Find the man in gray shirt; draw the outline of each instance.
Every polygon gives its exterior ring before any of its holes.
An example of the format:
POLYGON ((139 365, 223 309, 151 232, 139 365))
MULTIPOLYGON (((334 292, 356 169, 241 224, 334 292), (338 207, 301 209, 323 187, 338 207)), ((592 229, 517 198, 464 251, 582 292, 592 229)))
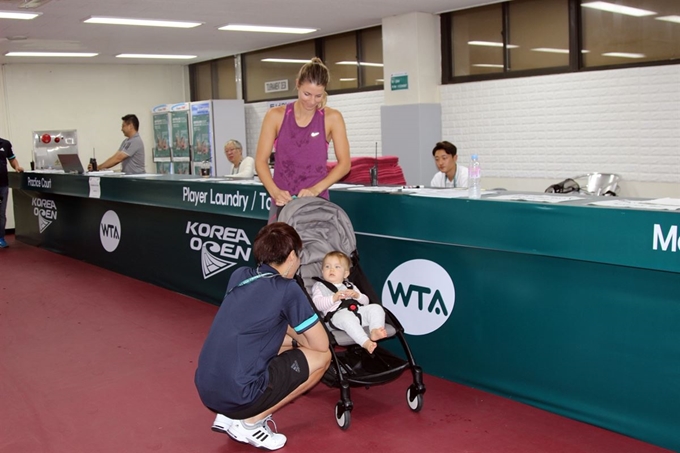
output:
MULTIPOLYGON (((138 133, 139 121, 135 114, 129 114, 122 117, 123 122, 121 129, 126 138, 121 144, 119 150, 112 156, 102 163, 97 166, 97 170, 103 170, 111 168, 122 162, 122 171, 126 174, 141 174, 145 173, 145 156, 144 145, 138 133)), ((87 169, 92 170, 91 164, 87 169)))

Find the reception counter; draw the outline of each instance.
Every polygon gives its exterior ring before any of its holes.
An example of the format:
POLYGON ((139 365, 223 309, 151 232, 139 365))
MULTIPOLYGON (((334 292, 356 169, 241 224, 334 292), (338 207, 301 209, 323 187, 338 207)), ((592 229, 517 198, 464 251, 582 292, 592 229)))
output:
MULTIPOLYGON (((331 199, 346 210, 354 226, 362 267, 386 306, 393 310, 406 327, 411 348, 424 372, 493 392, 675 450, 680 450, 680 299, 680 255, 677 251, 679 212, 594 207, 586 199, 554 204, 534 202, 429 198, 399 193, 377 193, 340 189, 331 191, 331 199)), ((220 303, 231 270, 252 262, 252 240, 266 221, 269 201, 262 186, 167 176, 131 178, 101 176, 96 182, 84 175, 10 174, 15 203, 16 238, 214 303, 220 303)))

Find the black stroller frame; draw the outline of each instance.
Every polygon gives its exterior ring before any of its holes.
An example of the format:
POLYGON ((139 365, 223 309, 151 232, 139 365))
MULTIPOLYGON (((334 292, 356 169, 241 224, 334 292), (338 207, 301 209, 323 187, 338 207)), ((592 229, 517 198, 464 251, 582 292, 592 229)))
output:
MULTIPOLYGON (((351 396, 351 387, 367 387, 390 382, 398 378, 407 368, 411 370, 413 381, 406 390, 407 406, 416 413, 423 408, 423 396, 426 390, 423 380, 421 367, 417 365, 404 335, 404 329, 392 312, 380 304, 384 309, 388 337, 378 341, 378 346, 372 354, 353 342, 345 332, 332 329, 327 323, 323 324, 329 339, 332 362, 322 379, 325 384, 340 389, 340 399, 334 409, 335 420, 341 429, 347 430, 351 422, 351 412, 354 406, 351 396), (398 357, 382 347, 380 343, 397 336, 407 360, 398 357)), ((338 206, 329 201, 319 198, 300 198, 292 201, 281 211, 279 219, 295 227, 304 242, 301 257, 302 266, 295 278, 305 291, 311 305, 316 309, 311 298, 312 278, 320 274, 320 261, 326 253, 332 250, 341 250, 351 258, 352 266, 349 278, 369 299, 371 303, 380 303, 380 299, 360 267, 353 228, 346 213, 338 206), (312 263, 318 263, 318 269, 312 269, 312 263), (341 232, 335 238, 334 231, 341 232)), ((322 320, 324 316, 317 311, 322 320)))

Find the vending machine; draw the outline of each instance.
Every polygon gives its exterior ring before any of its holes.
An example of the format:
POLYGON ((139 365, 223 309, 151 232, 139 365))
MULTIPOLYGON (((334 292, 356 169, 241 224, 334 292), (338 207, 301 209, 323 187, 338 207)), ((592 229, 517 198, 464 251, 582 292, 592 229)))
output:
POLYGON ((191 174, 191 142, 190 129, 189 125, 190 107, 190 103, 177 103, 169 106, 170 128, 172 140, 171 149, 173 168, 175 174, 191 174))
POLYGON ((243 156, 248 155, 246 147, 245 112, 243 100, 208 100, 208 101, 191 102, 191 132, 192 154, 191 165, 193 174, 200 175, 202 167, 204 171, 209 167, 211 176, 224 176, 230 172, 231 166, 224 153, 223 148, 228 140, 238 140, 243 146, 243 156))
POLYGON ((45 130, 41 131, 33 131, 33 159, 35 170, 62 170, 61 164, 58 158, 58 154, 78 154, 77 130, 45 130))
POLYGON ((153 161, 156 167, 156 172, 162 174, 172 174, 172 163, 170 145, 170 132, 168 106, 164 104, 156 106, 152 109, 153 127, 154 141, 152 151, 153 161))

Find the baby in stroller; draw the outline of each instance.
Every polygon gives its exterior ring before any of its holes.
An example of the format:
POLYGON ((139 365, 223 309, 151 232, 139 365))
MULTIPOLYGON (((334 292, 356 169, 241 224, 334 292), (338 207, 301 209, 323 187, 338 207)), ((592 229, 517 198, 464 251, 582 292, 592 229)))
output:
POLYGON ((379 304, 369 304, 369 298, 360 292, 358 288, 346 279, 350 273, 350 258, 341 251, 331 251, 325 255, 322 264, 322 271, 323 279, 315 277, 316 282, 312 288, 312 299, 316 307, 324 316, 324 321, 330 324, 333 328, 345 331, 356 344, 360 345, 371 354, 377 346, 377 341, 388 336, 385 326, 385 312, 379 304), (369 336, 365 331, 362 326, 369 326, 369 336))

